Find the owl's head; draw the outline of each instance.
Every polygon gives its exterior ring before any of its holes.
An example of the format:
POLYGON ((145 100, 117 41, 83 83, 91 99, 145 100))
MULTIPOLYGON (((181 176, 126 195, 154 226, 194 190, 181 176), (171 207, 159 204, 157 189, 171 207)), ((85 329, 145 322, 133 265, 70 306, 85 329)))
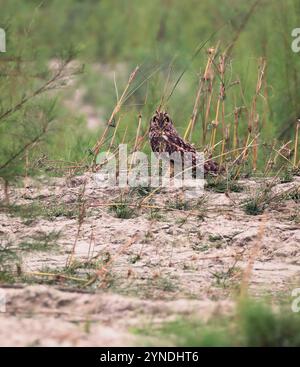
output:
POLYGON ((167 112, 157 110, 153 116, 151 120, 151 125, 157 129, 163 130, 169 126, 172 125, 172 121, 167 112))

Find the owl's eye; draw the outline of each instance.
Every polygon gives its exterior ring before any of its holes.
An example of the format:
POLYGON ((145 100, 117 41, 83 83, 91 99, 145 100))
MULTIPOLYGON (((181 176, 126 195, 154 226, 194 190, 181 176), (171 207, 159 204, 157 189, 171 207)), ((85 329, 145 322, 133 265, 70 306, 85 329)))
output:
POLYGON ((169 122, 169 118, 167 117, 165 117, 164 122, 168 122, 167 123, 169 122))

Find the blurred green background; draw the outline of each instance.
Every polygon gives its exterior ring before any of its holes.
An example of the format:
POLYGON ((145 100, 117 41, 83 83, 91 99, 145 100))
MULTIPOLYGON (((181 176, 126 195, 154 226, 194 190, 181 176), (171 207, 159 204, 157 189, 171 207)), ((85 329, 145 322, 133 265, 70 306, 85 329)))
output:
MULTIPOLYGON (((170 71, 169 92, 183 70, 187 69, 167 104, 168 109, 180 133, 184 132, 192 112, 200 74, 204 71, 207 58, 206 50, 220 42, 220 50, 224 51, 235 40, 226 74, 227 85, 239 79, 241 85, 227 90, 226 121, 228 125, 233 124, 233 109, 237 106, 250 105, 255 91, 259 57, 266 58, 267 66, 263 91, 257 102, 262 125, 261 138, 268 142, 275 138, 285 142, 294 135, 295 120, 300 114, 299 99, 300 95, 299 82, 300 55, 291 51, 292 30, 300 26, 300 4, 298 0, 272 0, 252 1, 228 0, 223 1, 175 0, 64 0, 25 0, 0 0, 0 26, 7 31, 7 52, 0 54, 0 169, 0 175, 7 178, 24 173, 25 155, 21 151, 23 146, 41 131, 41 120, 52 121, 49 130, 37 145, 31 146, 28 153, 30 162, 35 162, 42 155, 53 160, 77 161, 82 158, 95 143, 116 102, 116 85, 121 94, 129 75, 136 65, 140 65, 140 70, 131 90, 143 83, 126 102, 121 111, 122 120, 116 139, 121 139, 125 129, 129 140, 134 137, 137 125, 137 116, 140 111, 143 115, 142 132, 146 131, 150 116, 158 105, 170 71), (31 99, 15 111, 3 117, 6 112, 36 90, 51 74, 51 62, 71 56, 84 66, 74 82, 62 92, 57 88, 31 99), (207 43, 197 56, 191 60, 197 46, 209 38, 207 43), (247 14, 255 2, 256 5, 247 19, 247 14), (4 167, 8 160, 17 154, 16 158, 4 167)), ((193 136, 194 143, 200 146, 201 128, 193 136)), ((246 118, 240 127, 242 132, 247 130, 246 118)), ((211 110, 211 120, 215 112, 211 110)), ((29 165, 32 171, 35 165, 29 165)))

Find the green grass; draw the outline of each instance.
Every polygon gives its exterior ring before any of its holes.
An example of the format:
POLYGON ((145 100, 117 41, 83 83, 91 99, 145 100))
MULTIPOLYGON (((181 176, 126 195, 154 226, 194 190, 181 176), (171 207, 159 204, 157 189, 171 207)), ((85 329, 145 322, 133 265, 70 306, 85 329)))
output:
POLYGON ((16 282, 16 278, 15 277, 11 272, 7 271, 0 271, 0 284, 14 284, 16 282))
POLYGON ((298 211, 290 215, 288 219, 291 221, 293 221, 295 223, 299 224, 300 222, 300 210, 298 210, 298 211))
POLYGON ((23 251, 36 251, 41 252, 46 251, 50 251, 54 249, 55 249, 55 247, 46 243, 42 242, 35 242, 27 241, 23 241, 17 246, 23 251))
POLYGON ((250 199, 246 201, 243 205, 244 212, 249 215, 259 215, 263 213, 265 208, 264 204, 263 203, 259 203, 257 199, 256 201, 255 198, 254 199, 250 199))
POLYGON ((149 220, 159 221, 163 221, 164 220, 164 216, 163 215, 159 209, 156 209, 150 208, 150 211, 148 217, 149 220))
POLYGON ((192 245, 192 249, 197 252, 204 252, 209 250, 210 248, 211 247, 207 244, 196 243, 192 245))
POLYGON ((245 213, 249 215, 259 215, 263 213, 268 207, 278 207, 286 200, 292 200, 298 203, 300 199, 300 192, 299 188, 296 184, 291 188, 290 188, 278 193, 273 193, 272 190, 275 182, 269 183, 266 181, 262 186, 257 189, 255 193, 250 196, 242 202, 242 207, 245 213))
POLYGON ((248 301, 238 305, 237 312, 231 316, 223 316, 217 315, 212 317, 206 324, 194 318, 182 318, 172 322, 162 324, 160 327, 150 327, 146 329, 137 329, 133 331, 140 335, 154 338, 156 345, 163 345, 170 344, 183 347, 222 346, 272 347, 300 347, 300 315, 292 313, 290 310, 282 310, 275 312, 267 305, 248 300, 248 301))
POLYGON ((128 219, 133 218, 136 214, 136 213, 135 209, 131 207, 129 202, 125 199, 119 199, 121 200, 117 200, 114 204, 110 206, 109 210, 118 218, 123 219, 128 219))
POLYGON ((0 284, 3 283, 14 283, 15 281, 15 275, 14 275, 12 270, 17 268, 17 264, 19 264, 20 260, 18 255, 16 251, 15 251, 9 248, 11 244, 3 245, 0 242, 0 284))
POLYGON ((222 240, 223 238, 222 236, 217 234, 218 235, 214 235, 210 234, 209 237, 209 241, 212 242, 216 242, 222 240))
POLYGON ((167 201, 167 207, 171 209, 173 209, 185 211, 191 209, 191 206, 189 202, 184 200, 183 198, 176 197, 176 198, 171 200, 171 199, 167 201))
POLYGON ((70 219, 75 219, 78 215, 78 208, 74 205, 67 204, 45 203, 35 201, 29 204, 25 204, 15 205, 16 204, 8 205, 1 205, 0 209, 3 211, 8 213, 13 216, 22 218, 27 224, 31 224, 35 220, 39 218, 43 218, 52 221, 59 217, 66 217, 70 219))
POLYGON ((49 251, 58 250, 58 246, 56 242, 60 236, 60 232, 53 231, 49 233, 44 233, 44 232, 36 234, 30 239, 26 241, 22 241, 18 246, 20 250, 25 251, 49 251))
POLYGON ((285 170, 285 172, 281 175, 280 180, 281 183, 288 183, 293 181, 293 174, 292 170, 288 169, 290 170, 285 170))
POLYGON ((166 277, 159 277, 153 284, 156 288, 165 292, 175 292, 177 289, 178 291, 178 287, 175 282, 175 281, 166 277))
POLYGON ((300 191, 299 187, 293 190, 287 195, 287 199, 295 201, 297 203, 299 203, 300 201, 300 191))
POLYGON ((212 273, 213 276, 215 280, 215 285, 224 289, 229 288, 233 289, 238 287, 239 285, 236 279, 240 279, 241 275, 241 270, 235 265, 232 266, 227 269, 229 270, 223 270, 215 272, 212 273))
POLYGON ((243 191, 244 189, 242 185, 238 184, 239 183, 233 180, 227 180, 221 177, 222 178, 209 178, 205 187, 207 190, 212 191, 217 193, 234 192, 238 193, 243 191))
POLYGON ((156 195, 158 192, 157 188, 153 188, 149 186, 139 186, 135 188, 134 187, 133 192, 135 192, 141 197, 145 197, 149 195, 152 191, 156 190, 155 193, 156 195))

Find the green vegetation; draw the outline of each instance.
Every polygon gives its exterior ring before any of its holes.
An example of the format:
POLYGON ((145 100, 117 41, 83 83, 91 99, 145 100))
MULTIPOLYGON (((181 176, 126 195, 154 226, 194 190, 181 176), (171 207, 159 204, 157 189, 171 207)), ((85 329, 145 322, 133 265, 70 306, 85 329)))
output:
POLYGON ((0 284, 3 283, 14 283, 15 279, 14 280, 14 276, 12 273, 12 264, 15 264, 19 262, 19 258, 16 252, 12 250, 11 250, 9 245, 4 245, 0 242, 0 284))
POLYGON ((164 216, 163 215, 159 210, 160 209, 152 209, 151 207, 150 212, 148 218, 149 220, 162 221, 164 220, 164 216))
POLYGON ((252 199, 247 200, 243 206, 245 213, 249 215, 259 215, 263 213, 265 208, 264 204, 260 204, 259 201, 254 198, 252 199))
POLYGON ((152 280, 152 287, 155 289, 161 290, 165 292, 174 292, 178 290, 178 287, 174 279, 172 279, 168 277, 158 276, 158 277, 152 280))
POLYGON ((224 180, 224 178, 209 178, 206 185, 205 186, 206 189, 212 191, 219 193, 232 192, 242 192, 243 190, 243 186, 237 183, 236 181, 232 180, 224 180))
MULTIPOLYGON (((112 147, 123 139, 131 145, 135 138, 138 113, 142 113, 141 135, 147 131, 149 117, 158 106, 164 94, 166 107, 175 121, 177 129, 201 149, 208 147, 223 162, 241 164, 242 171, 265 170, 269 173, 276 171, 283 163, 291 170, 299 165, 294 151, 296 118, 300 114, 298 102, 300 96, 299 79, 299 56, 291 51, 291 30, 299 25, 299 5, 296 0, 280 1, 224 1, 221 6, 217 0, 206 2, 174 0, 170 1, 110 0, 80 2, 76 0, 42 2, 31 0, 21 4, 16 0, 12 0, 1 5, 1 26, 7 30, 7 52, 0 54, 1 101, 0 122, 0 175, 6 182, 27 174, 42 173, 61 175, 76 165, 79 172, 91 162, 90 152, 100 135, 125 85, 129 75, 136 65, 140 65, 121 106, 121 112, 113 116, 113 127, 120 120, 116 132, 112 126, 106 134, 104 148, 112 147), (86 130, 86 115, 80 112, 78 104, 87 105, 94 109, 99 122, 96 130, 86 130), (196 121, 187 129, 199 85, 199 76, 202 81, 200 99, 196 109, 196 121), (74 99, 74 89, 82 91, 82 99, 71 109, 66 101, 74 99), (170 99, 166 100, 181 73, 186 70, 170 99), (207 40, 206 44, 191 61, 195 48, 207 40), (68 83, 75 78, 76 84, 68 83), (115 132, 114 143, 110 140, 115 132), (208 66, 206 75, 203 70, 208 66)), ((145 140, 140 147, 149 153, 149 147, 145 140)))
POLYGON ((42 232, 36 234, 29 240, 21 242, 18 246, 21 250, 22 251, 49 251, 58 250, 58 247, 56 243, 60 235, 60 233, 55 231, 51 231, 53 232, 47 233, 42 232))
POLYGON ((285 200, 292 200, 297 203, 300 198, 300 190, 299 185, 294 185, 290 188, 279 193, 271 192, 274 185, 274 182, 269 183, 267 182, 258 188, 254 194, 250 195, 247 199, 243 201, 242 206, 246 214, 251 215, 258 215, 263 213, 266 208, 273 206, 273 207, 277 206, 285 200))
POLYGON ((72 219, 77 218, 78 214, 78 207, 74 205, 66 205, 62 203, 53 203, 49 204, 36 201, 29 204, 16 205, 14 204, 8 205, 4 205, 0 206, 0 209, 5 212, 8 212, 10 215, 22 218, 26 224, 31 224, 35 220, 39 218, 44 218, 52 221, 59 217, 66 217, 72 219))
POLYGON ((190 203, 183 198, 178 196, 175 196, 177 197, 173 200, 169 200, 167 203, 167 206, 171 209, 173 209, 185 211, 190 209, 191 207, 190 203))
POLYGON ((139 334, 155 337, 156 344, 169 344, 186 347, 215 346, 237 346, 260 347, 300 347, 300 318, 299 314, 294 314, 290 311, 274 312, 269 306, 251 301, 238 305, 237 315, 231 316, 216 316, 211 318, 206 324, 198 321, 197 319, 179 319, 176 321, 164 324, 160 327, 149 327, 149 329, 138 329, 133 331, 139 334))
POLYGON ((121 199, 109 207, 111 208, 109 208, 112 213, 114 213, 117 218, 125 219, 129 219, 135 216, 135 212, 134 208, 132 208, 126 199, 121 199))
POLYGON ((300 188, 298 187, 296 187, 287 194, 287 199, 289 199, 293 200, 297 203, 300 202, 300 188))
POLYGON ((281 183, 285 183, 292 182, 293 180, 293 173, 290 169, 286 169, 288 170, 284 170, 286 171, 281 175, 280 180, 281 183))

